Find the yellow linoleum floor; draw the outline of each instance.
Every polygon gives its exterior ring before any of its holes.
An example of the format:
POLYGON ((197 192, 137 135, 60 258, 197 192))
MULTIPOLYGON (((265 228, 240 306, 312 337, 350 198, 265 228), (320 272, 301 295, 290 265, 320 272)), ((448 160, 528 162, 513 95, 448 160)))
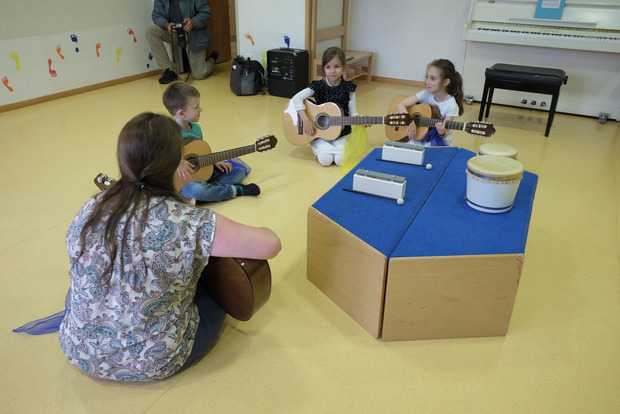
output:
MULTIPOLYGON (((498 131, 488 142, 506 143, 517 148, 524 167, 539 176, 521 280, 508 334, 504 337, 396 342, 374 339, 306 279, 306 217, 308 207, 343 176, 337 167, 323 168, 313 158, 310 148, 293 146, 283 136, 281 115, 286 99, 267 95, 236 97, 229 89, 229 64, 220 64, 214 77, 192 83, 202 94, 201 128, 214 151, 252 144, 255 137, 271 133, 280 139, 275 150, 243 157, 253 170, 247 181, 259 183, 263 194, 210 205, 215 211, 249 224, 271 226, 283 240, 283 251, 271 263, 273 287, 270 301, 246 324, 228 318, 219 343, 198 365, 167 380, 145 384, 122 384, 91 379, 65 361, 55 334, 34 337, 10 332, 20 324, 61 310, 68 283, 64 236, 70 222, 85 200, 97 191, 91 179, 98 173, 118 174, 115 156, 116 137, 124 123, 141 111, 165 112, 160 97, 165 88, 153 77, 0 114, 0 261, 3 275, 0 283, 1 345, 0 411, 8 413, 180 413, 607 413, 620 412, 620 276, 619 264, 620 188, 620 130, 616 121, 599 124, 597 119, 557 114, 549 139, 543 136, 547 113, 493 105, 490 120, 498 131)), ((418 88, 375 82, 361 82, 358 88, 358 108, 363 114, 384 115, 394 96, 418 92, 418 88)), ((454 131, 454 145, 475 151, 484 140, 454 131)), ((370 127, 368 151, 386 141, 382 125, 370 127)), ((475 121, 480 105, 472 104, 460 121, 475 121)))

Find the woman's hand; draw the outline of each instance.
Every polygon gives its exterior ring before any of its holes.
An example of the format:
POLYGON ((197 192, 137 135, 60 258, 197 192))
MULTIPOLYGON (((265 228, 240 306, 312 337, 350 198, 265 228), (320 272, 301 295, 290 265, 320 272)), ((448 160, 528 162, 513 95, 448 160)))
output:
POLYGON ((183 159, 179 165, 177 169, 177 173, 182 180, 183 181, 187 183, 187 182, 191 182, 193 179, 193 175, 195 172, 193 168, 193 165, 188 161, 184 159, 183 159))

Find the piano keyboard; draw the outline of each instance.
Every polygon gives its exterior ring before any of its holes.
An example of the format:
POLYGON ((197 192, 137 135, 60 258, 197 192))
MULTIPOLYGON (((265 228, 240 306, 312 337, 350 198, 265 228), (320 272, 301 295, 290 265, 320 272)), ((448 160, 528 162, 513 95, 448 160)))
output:
POLYGON ((616 0, 565 0, 561 19, 540 19, 534 18, 538 0, 472 0, 470 18, 463 35, 464 40, 482 42, 590 51, 613 53, 620 53, 620 2, 616 0))
POLYGON ((615 53, 620 53, 620 33, 573 30, 547 29, 540 29, 506 25, 498 28, 496 24, 483 27, 466 28, 465 40, 474 41, 521 45, 579 50, 585 50, 615 53))

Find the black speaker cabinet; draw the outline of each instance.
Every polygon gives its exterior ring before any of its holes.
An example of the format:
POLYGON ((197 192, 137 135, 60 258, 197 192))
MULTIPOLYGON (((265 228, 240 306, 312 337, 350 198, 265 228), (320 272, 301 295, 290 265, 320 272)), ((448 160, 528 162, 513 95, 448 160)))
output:
POLYGON ((291 98, 298 92, 308 86, 309 82, 309 54, 307 50, 286 48, 267 50, 267 61, 268 91, 270 95, 291 98))

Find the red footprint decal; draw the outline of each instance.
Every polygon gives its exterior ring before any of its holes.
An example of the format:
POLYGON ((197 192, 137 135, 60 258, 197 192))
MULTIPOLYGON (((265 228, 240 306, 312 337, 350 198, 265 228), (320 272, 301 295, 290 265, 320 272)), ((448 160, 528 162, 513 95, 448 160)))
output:
POLYGON ((134 44, 135 43, 137 43, 137 39, 134 32, 130 27, 128 30, 127 28, 127 32, 131 35, 133 35, 134 44))
POLYGON ((57 72, 51 68, 52 63, 52 59, 48 59, 49 71, 49 72, 52 77, 56 77, 57 76, 57 72))
POLYGON ((101 43, 97 43, 96 46, 96 51, 97 57, 100 57, 100 53, 99 51, 101 47, 101 43))
POLYGON ((6 76, 4 78, 3 76, 2 82, 9 91, 12 92, 14 91, 13 88, 8 85, 9 80, 8 79, 6 76))
POLYGON ((61 52, 62 50, 60 45, 59 44, 56 48, 57 53, 60 57, 60 58, 64 60, 65 58, 62 54, 61 52))

